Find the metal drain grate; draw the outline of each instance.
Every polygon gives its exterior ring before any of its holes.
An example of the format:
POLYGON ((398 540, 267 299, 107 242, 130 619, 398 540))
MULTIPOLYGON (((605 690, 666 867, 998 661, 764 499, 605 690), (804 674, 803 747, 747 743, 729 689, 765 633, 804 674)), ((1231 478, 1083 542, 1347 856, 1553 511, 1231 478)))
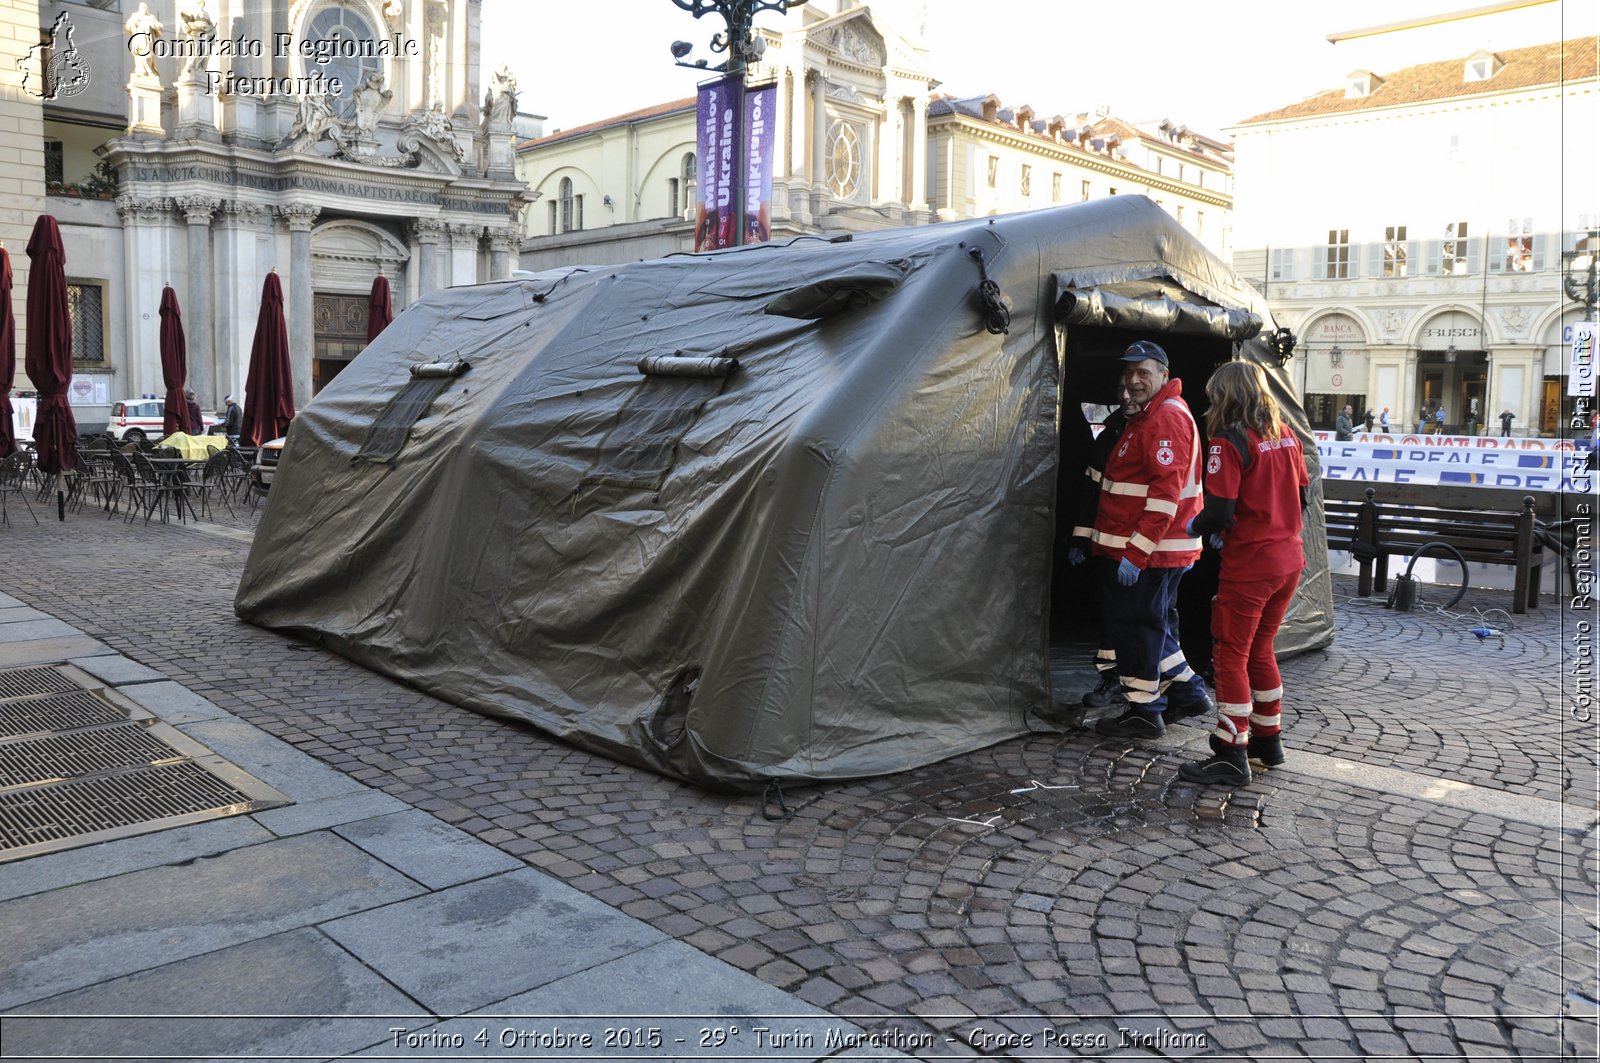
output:
POLYGON ((145 724, 128 721, 120 724, 0 742, 0 789, 51 780, 67 779, 153 765, 182 758, 183 754, 158 738, 145 724))
POLYGON ((47 732, 60 731, 126 721, 128 714, 87 690, 77 689, 67 693, 52 694, 46 697, 0 702, 0 738, 47 732))
POLYGON ((0 851, 43 846, 61 849, 59 842, 107 832, 123 835, 133 826, 154 830, 151 824, 160 820, 163 826, 175 826, 189 817, 206 818, 251 812, 272 803, 256 803, 251 796, 188 760, 110 776, 81 779, 0 794, 0 851))
POLYGON ((134 703, 70 665, 0 670, 0 864, 52 852, 292 804, 291 800, 134 703))
POLYGON ((72 691, 80 688, 54 667, 3 670, 0 670, 0 700, 72 691))

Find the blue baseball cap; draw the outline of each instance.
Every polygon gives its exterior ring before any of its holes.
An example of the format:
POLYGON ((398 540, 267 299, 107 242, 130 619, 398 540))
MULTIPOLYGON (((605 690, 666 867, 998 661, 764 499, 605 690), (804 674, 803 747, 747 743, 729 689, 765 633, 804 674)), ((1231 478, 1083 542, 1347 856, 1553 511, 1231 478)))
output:
POLYGON ((1152 341, 1141 340, 1133 343, 1126 348, 1120 360, 1129 363, 1136 363, 1148 360, 1154 360, 1164 367, 1169 367, 1169 362, 1167 354, 1162 347, 1152 341))

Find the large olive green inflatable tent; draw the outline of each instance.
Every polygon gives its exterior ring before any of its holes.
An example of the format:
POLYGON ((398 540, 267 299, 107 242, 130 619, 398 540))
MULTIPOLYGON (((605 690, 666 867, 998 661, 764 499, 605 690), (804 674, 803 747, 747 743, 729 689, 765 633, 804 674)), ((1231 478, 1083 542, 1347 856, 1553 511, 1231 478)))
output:
MULTIPOLYGON (((475 711, 522 720, 585 749, 710 787, 751 788, 766 782, 851 778, 908 769, 1021 734, 1051 698, 1051 632, 1095 609, 1087 580, 1058 561, 1061 529, 1070 526, 1091 436, 1082 404, 1109 401, 1122 348, 1135 337, 1161 341, 1198 412, 1209 370, 1233 357, 1263 364, 1314 460, 1307 422, 1265 337, 1274 329, 1262 298, 1148 198, 1127 196, 1037 212, 585 269, 433 293, 409 307, 295 419, 236 597, 237 614, 249 622, 312 636, 347 657, 475 711)), ((1310 566, 1279 645, 1288 654, 1331 641, 1331 596, 1319 499, 1314 499, 1305 540, 1310 566)))

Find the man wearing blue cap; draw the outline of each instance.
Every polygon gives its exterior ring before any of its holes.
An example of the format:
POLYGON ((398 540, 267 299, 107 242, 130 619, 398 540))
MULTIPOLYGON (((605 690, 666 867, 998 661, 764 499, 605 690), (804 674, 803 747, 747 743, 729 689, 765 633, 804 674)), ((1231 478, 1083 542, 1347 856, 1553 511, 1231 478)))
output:
POLYGON ((1168 354, 1155 342, 1140 340, 1125 348, 1122 385, 1140 410, 1131 417, 1102 474, 1101 492, 1092 535, 1092 551, 1105 571, 1105 608, 1128 712, 1096 724, 1097 733, 1111 738, 1153 739, 1165 734, 1165 721, 1216 712, 1202 679, 1189 668, 1178 641, 1175 604, 1180 579, 1201 555, 1201 542, 1185 530, 1202 508, 1199 434, 1177 379, 1170 379, 1168 354))

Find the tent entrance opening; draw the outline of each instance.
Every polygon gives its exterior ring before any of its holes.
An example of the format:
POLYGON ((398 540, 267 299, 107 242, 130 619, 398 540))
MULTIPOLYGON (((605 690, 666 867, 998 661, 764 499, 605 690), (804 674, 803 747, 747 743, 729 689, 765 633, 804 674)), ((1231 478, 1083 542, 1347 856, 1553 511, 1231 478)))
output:
MULTIPOLYGON (((1210 337, 1147 334, 1089 326, 1078 326, 1068 330, 1062 375, 1056 521, 1049 608, 1050 652, 1057 699, 1072 704, 1096 682, 1093 658, 1104 636, 1102 606, 1106 561, 1092 557, 1082 565, 1071 565, 1068 556, 1074 527, 1090 523, 1098 490, 1086 474, 1106 417, 1115 409, 1123 365, 1119 356, 1133 340, 1153 338, 1168 352, 1172 375, 1182 381, 1183 396, 1196 420, 1205 447, 1206 384, 1214 368, 1232 359, 1232 346, 1227 340, 1210 337)), ((1210 603, 1217 585, 1217 558, 1208 550, 1184 578, 1179 593, 1180 635, 1186 657, 1195 670, 1209 675, 1211 658, 1210 603)))

